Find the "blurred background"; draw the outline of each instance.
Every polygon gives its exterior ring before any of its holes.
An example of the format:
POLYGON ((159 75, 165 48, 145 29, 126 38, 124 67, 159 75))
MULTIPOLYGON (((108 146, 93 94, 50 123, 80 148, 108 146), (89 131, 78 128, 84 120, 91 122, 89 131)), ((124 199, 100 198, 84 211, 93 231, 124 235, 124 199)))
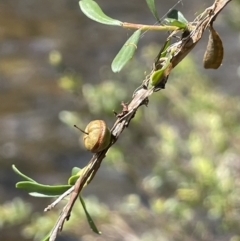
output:
MULTIPOLYGON (((217 70, 205 70, 201 65, 208 38, 207 32, 193 51, 174 70, 170 76, 165 90, 158 92, 152 96, 148 108, 141 107, 127 130, 122 134, 120 139, 109 151, 92 183, 82 193, 89 211, 102 234, 101 236, 94 234, 89 227, 79 202, 75 205, 70 221, 65 223, 64 230, 57 240, 108 241, 197 240, 240 241, 240 95, 240 0, 235 0, 230 3, 218 17, 214 25, 223 40, 225 52, 222 66, 217 70)), ((66 184, 73 167, 84 167, 92 157, 78 140, 83 135, 73 128, 74 123, 83 128, 93 119, 104 119, 111 128, 115 120, 112 110, 121 111, 120 101, 129 102, 133 92, 140 84, 150 69, 157 54, 168 34, 164 32, 147 32, 142 36, 134 59, 118 74, 113 74, 110 68, 111 62, 132 31, 115 27, 103 25, 92 21, 82 14, 77 0, 20 0, 0 0, 0 182, 0 240, 39 240, 49 232, 57 219, 61 206, 46 214, 42 210, 53 200, 30 197, 25 191, 15 189, 15 184, 21 179, 11 170, 14 163, 21 171, 41 183, 48 184, 66 184)), ((98 3, 107 15, 125 22, 152 24, 155 22, 144 0, 127 0, 117 1, 97 0, 98 3)), ((182 0, 175 8, 181 11, 190 22, 214 1, 182 0)), ((158 0, 157 5, 161 17, 178 1, 174 0, 164 1, 158 0)))

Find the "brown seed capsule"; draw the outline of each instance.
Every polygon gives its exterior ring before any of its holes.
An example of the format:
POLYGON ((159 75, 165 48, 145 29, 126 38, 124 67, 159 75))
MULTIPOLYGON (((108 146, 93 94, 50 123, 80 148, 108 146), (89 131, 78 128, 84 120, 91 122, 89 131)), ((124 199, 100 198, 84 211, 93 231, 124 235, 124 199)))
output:
POLYGON ((107 128, 106 123, 102 120, 93 120, 95 121, 91 121, 87 126, 83 132, 79 127, 78 129, 84 133, 83 140, 84 144, 86 149, 94 153, 95 153, 99 152, 103 150, 110 144, 111 138, 111 133, 109 129, 107 128))
POLYGON ((224 50, 221 38, 211 25, 209 27, 210 33, 207 47, 204 55, 203 62, 204 68, 209 69, 217 69, 221 65, 223 57, 224 51, 224 50))

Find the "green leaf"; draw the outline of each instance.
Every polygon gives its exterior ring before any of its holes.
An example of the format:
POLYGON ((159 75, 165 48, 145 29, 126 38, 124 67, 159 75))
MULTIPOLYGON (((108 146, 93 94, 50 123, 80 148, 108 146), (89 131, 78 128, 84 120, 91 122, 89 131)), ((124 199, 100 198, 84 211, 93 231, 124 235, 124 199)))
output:
POLYGON ((173 9, 167 14, 167 18, 178 20, 180 22, 185 24, 186 26, 188 23, 188 21, 187 20, 181 12, 175 9, 173 9))
POLYGON ((88 221, 90 228, 91 226, 92 231, 98 234, 102 234, 101 233, 97 228, 93 220, 88 212, 84 201, 80 195, 79 194, 79 198, 83 208, 88 221))
POLYGON ((23 182, 19 182, 16 184, 16 188, 23 189, 30 193, 37 193, 45 195, 56 196, 63 194, 66 191, 72 186, 68 185, 58 185, 54 186, 46 185, 41 184, 28 181, 21 181, 23 182))
MULTIPOLYGON (((72 186, 73 185, 74 185, 79 177, 85 172, 86 168, 88 168, 88 166, 84 167, 83 169, 77 168, 79 167, 74 167, 72 170, 72 174, 75 174, 71 176, 68 180, 68 184, 72 186)), ((84 187, 86 186, 88 182, 91 178, 92 175, 90 175, 87 180, 87 181, 84 186, 84 187)))
POLYGON ((167 49, 170 45, 170 39, 167 39, 167 40, 164 44, 161 51, 160 50, 161 55, 160 53, 160 58, 165 57, 166 57, 167 51, 166 52, 167 49))
POLYGON ((171 18, 165 18, 165 23, 166 21, 168 25, 175 26, 181 29, 184 29, 188 26, 186 24, 179 21, 175 19, 171 18))
POLYGON ((169 65, 172 58, 172 52, 168 54, 167 59, 166 59, 164 64, 161 69, 158 70, 153 72, 153 73, 150 78, 150 82, 151 86, 156 86, 159 82, 160 79, 164 72, 167 68, 169 65))
POLYGON ((82 170, 81 168, 77 167, 73 167, 71 172, 71 176, 73 176, 77 174, 78 172, 82 170))
POLYGON ((132 58, 137 47, 137 44, 140 37, 141 31, 141 29, 137 29, 132 35, 125 43, 116 56, 113 61, 111 65, 112 71, 115 72, 120 72, 121 70, 131 58, 132 58))
POLYGON ((155 72, 151 75, 150 80, 151 86, 155 86, 159 83, 158 82, 162 75, 164 71, 164 69, 162 68, 156 71, 153 71, 155 72))
POLYGON ((157 20, 159 23, 160 21, 155 5, 155 1, 153 0, 146 0, 148 6, 150 10, 153 15, 157 20))
POLYGON ((175 9, 171 10, 167 15, 167 18, 164 19, 167 24, 172 25, 178 27, 182 29, 186 28, 188 24, 188 21, 187 20, 181 12, 175 9))
POLYGON ((24 179, 24 180, 37 183, 36 181, 29 177, 24 174, 17 169, 15 165, 12 165, 12 167, 13 171, 24 179))
POLYGON ((122 22, 118 20, 114 19, 111 18, 104 14, 100 7, 99 6, 95 1, 91 0, 81 0, 80 2, 79 0, 79 5, 82 12, 89 18, 93 20, 103 24, 121 26, 122 24, 122 22))
POLYGON ((34 197, 43 198, 48 198, 57 197, 60 195, 46 195, 36 192, 30 192, 29 195, 34 197))
POLYGON ((167 39, 166 41, 159 52, 155 60, 155 65, 156 65, 160 58, 165 57, 167 53, 167 51, 166 51, 170 44, 170 39, 167 39))
POLYGON ((71 172, 71 176, 68 180, 68 184, 72 186, 73 185, 75 184, 77 180, 83 172, 85 169, 85 168, 82 169, 77 167, 73 167, 71 172))
POLYGON ((68 180, 68 184, 72 186, 73 185, 75 184, 77 180, 80 176, 80 174, 78 174, 71 176, 68 180))

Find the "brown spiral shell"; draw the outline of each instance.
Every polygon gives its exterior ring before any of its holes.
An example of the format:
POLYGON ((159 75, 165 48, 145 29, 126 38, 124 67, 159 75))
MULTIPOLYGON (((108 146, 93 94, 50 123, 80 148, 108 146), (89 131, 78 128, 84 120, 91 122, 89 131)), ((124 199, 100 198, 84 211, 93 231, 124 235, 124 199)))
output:
POLYGON ((83 137, 83 141, 86 148, 88 150, 94 153, 95 153, 99 152, 103 150, 110 144, 111 140, 111 133, 106 124, 103 120, 96 120, 92 121, 86 126, 85 131, 86 132, 83 137))

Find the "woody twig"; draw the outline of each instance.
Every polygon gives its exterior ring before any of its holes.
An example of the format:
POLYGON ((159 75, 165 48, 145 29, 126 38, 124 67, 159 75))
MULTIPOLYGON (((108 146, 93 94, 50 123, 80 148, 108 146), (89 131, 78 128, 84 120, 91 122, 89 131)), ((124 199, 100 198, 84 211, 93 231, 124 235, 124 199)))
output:
MULTIPOLYGON (((167 50, 169 53, 173 53, 169 67, 167 68, 159 81, 160 85, 148 88, 149 78, 150 74, 144 79, 142 84, 134 93, 132 99, 128 105, 124 104, 122 112, 116 115, 117 119, 112 128, 111 131, 113 137, 111 143, 108 148, 98 153, 94 154, 89 163, 85 168, 84 172, 78 179, 73 187, 66 192, 52 204, 47 207, 44 211, 50 211, 64 196, 70 195, 70 198, 62 210, 56 223, 52 230, 49 241, 53 241, 56 239, 58 232, 62 230, 65 221, 70 218, 71 211, 77 198, 85 185, 89 184, 96 174, 107 151, 117 140, 120 135, 129 124, 141 105, 147 105, 149 96, 151 96, 156 90, 163 89, 173 68, 177 66, 196 45, 201 38, 204 32, 213 22, 222 10, 231 0, 215 0, 215 2, 202 13, 192 22, 189 23, 188 32, 182 35, 182 39, 169 46, 167 50)), ((159 59, 157 59, 154 64, 153 72, 157 69, 159 59)))

